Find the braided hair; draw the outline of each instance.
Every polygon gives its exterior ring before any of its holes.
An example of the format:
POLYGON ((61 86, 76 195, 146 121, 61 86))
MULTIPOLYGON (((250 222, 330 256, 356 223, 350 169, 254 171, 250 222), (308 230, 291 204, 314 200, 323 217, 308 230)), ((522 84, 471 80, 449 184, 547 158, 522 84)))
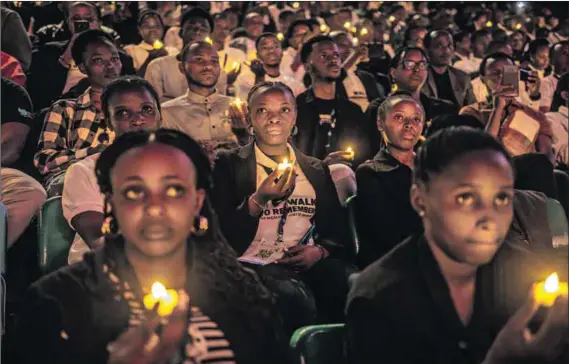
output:
MULTIPOLYGON (((235 315, 247 317, 253 331, 257 334, 262 335, 264 322, 273 318, 271 310, 274 306, 274 299, 267 289, 262 286, 255 273, 242 267, 238 262, 236 254, 226 241, 221 232, 217 218, 207 196, 199 214, 207 218, 209 227, 203 236, 192 236, 188 240, 199 259, 195 260, 193 265, 200 278, 200 284, 208 288, 218 302, 221 301, 236 311, 235 315)), ((212 170, 207 156, 197 142, 182 132, 168 129, 159 129, 153 132, 144 130, 125 133, 117 138, 115 142, 104 150, 97 161, 95 169, 98 183, 101 191, 105 196, 105 206, 113 192, 111 181, 113 169, 119 157, 131 149, 142 147, 151 143, 162 143, 182 151, 194 164, 197 174, 197 180, 196 187, 209 193, 212 188, 212 170)), ((106 236, 106 243, 122 245, 123 239, 118 235, 106 236)), ((106 217, 110 217, 115 221, 113 212, 105 208, 106 217)))

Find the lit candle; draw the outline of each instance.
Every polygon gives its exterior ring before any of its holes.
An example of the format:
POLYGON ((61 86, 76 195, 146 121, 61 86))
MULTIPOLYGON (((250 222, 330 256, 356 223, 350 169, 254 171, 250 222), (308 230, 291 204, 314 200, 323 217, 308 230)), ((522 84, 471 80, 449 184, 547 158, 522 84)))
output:
POLYGON ((276 36, 276 37, 279 41, 283 41, 284 40, 284 36, 283 33, 278 33, 276 36))
POLYGON ((353 149, 351 148, 353 147, 348 147, 346 150, 347 153, 350 153, 350 156, 348 156, 352 159, 354 159, 355 155, 355 153, 353 149))
POLYGON ((292 167, 292 164, 288 162, 288 160, 286 157, 281 164, 280 162, 277 167, 277 170, 281 171, 285 171, 287 168, 292 167))
POLYGON ((518 24, 520 23, 516 24, 515 28, 518 30, 522 28, 522 24, 518 24))
POLYGON ((491 21, 487 21, 486 23, 486 27, 492 27, 493 26, 493 22, 491 21))
POLYGON ((213 44, 213 42, 211 38, 210 37, 206 37, 205 39, 205 43, 206 42, 210 44, 213 44))
POLYGON ((353 38, 352 41, 352 43, 354 47, 358 46, 359 42, 358 38, 353 38))
POLYGON ((551 307, 554 303, 557 297, 561 295, 568 295, 568 282, 559 282, 559 277, 557 273, 553 273, 543 282, 537 283, 534 293, 534 297, 537 303, 543 306, 547 307, 551 307))
POLYGON ((158 311, 158 315, 162 317, 170 315, 172 313, 178 302, 178 293, 174 290, 170 289, 166 289, 163 284, 157 281, 152 284, 151 291, 150 293, 144 296, 143 301, 144 305, 147 309, 152 310, 157 303, 159 303, 158 311))
POLYGON ((395 18, 393 15, 388 18, 389 22, 392 22, 396 19, 395 18))
POLYGON ((357 28, 354 26, 353 25, 350 29, 351 32, 355 34, 356 32, 357 34, 357 28))
POLYGON ((160 49, 165 45, 159 40, 155 40, 153 44, 153 48, 156 50, 160 49))
POLYGON ((242 108, 243 103, 241 99, 240 98, 236 98, 231 104, 235 106, 241 112, 243 112, 243 106, 242 108))
POLYGON ((351 23, 349 22, 345 22, 343 26, 345 26, 343 27, 349 30, 351 29, 351 23))
POLYGON ((322 24, 321 26, 320 24, 320 30, 322 33, 326 33, 328 30, 328 26, 326 24, 322 24))
POLYGON ((294 2, 292 6, 293 6, 294 9, 298 9, 300 6, 299 2, 294 2))
POLYGON ((232 65, 232 69, 235 71, 238 71, 240 66, 240 63, 236 61, 234 61, 232 65))
POLYGON ((367 35, 368 33, 368 32, 367 28, 362 28, 360 32, 360 35, 363 36, 367 35))

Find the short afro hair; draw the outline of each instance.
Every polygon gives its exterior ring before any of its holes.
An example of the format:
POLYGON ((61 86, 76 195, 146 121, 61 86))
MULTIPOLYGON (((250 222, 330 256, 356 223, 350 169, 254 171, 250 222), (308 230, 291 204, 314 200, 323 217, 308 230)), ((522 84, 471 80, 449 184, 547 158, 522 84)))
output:
POLYGON ((301 61, 303 64, 307 62, 313 50, 313 46, 316 44, 326 42, 330 42, 336 44, 336 42, 329 36, 323 35, 319 35, 310 39, 304 43, 301 49, 300 54, 301 61))
POLYGON ((108 43, 116 48, 116 46, 111 36, 106 32, 102 30, 98 29, 90 29, 79 34, 76 39, 71 49, 72 57, 76 65, 79 65, 83 63, 83 55, 86 51, 88 46, 93 43, 108 43))
POLYGON ((196 7, 185 12, 182 16, 180 24, 180 28, 183 28, 184 24, 189 20, 192 18, 200 18, 204 19, 209 23, 211 31, 215 30, 214 29, 214 22, 213 18, 210 14, 210 13, 200 7, 196 7))

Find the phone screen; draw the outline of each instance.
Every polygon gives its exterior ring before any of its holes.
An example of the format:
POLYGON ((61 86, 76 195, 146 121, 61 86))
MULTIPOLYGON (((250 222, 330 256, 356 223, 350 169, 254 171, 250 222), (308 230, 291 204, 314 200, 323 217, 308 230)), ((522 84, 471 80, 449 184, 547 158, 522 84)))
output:
POLYGON ((512 88, 516 95, 519 94, 519 70, 517 66, 513 65, 505 65, 503 68, 503 73, 501 85, 504 86, 508 86, 512 88))
POLYGON ((79 33, 84 31, 89 30, 90 26, 89 27, 89 22, 85 20, 75 20, 73 24, 75 33, 79 33))

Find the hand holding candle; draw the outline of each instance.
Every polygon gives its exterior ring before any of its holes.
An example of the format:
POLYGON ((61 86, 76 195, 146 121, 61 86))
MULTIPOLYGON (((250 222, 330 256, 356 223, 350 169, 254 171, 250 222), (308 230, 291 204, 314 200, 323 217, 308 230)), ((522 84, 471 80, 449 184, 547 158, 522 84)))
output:
POLYGON ((553 273, 543 282, 537 283, 534 292, 534 297, 537 304, 547 307, 551 307, 554 303, 558 296, 562 295, 567 296, 568 294, 568 282, 559 282, 559 277, 557 273, 553 273))
POLYGON ((349 153, 349 158, 353 160, 355 156, 355 153, 353 149, 351 148, 353 147, 348 147, 346 150, 347 153, 349 153))
POLYGON ((157 41, 154 41, 153 45, 153 49, 155 50, 159 50, 159 49, 163 48, 164 44, 159 40, 155 40, 157 41))
POLYGON ((163 284, 157 281, 153 283, 150 293, 144 296, 143 301, 145 308, 150 310, 154 309, 156 303, 159 303, 158 310, 158 316, 164 317, 170 315, 178 303, 178 293, 174 290, 170 289, 166 289, 163 284))

